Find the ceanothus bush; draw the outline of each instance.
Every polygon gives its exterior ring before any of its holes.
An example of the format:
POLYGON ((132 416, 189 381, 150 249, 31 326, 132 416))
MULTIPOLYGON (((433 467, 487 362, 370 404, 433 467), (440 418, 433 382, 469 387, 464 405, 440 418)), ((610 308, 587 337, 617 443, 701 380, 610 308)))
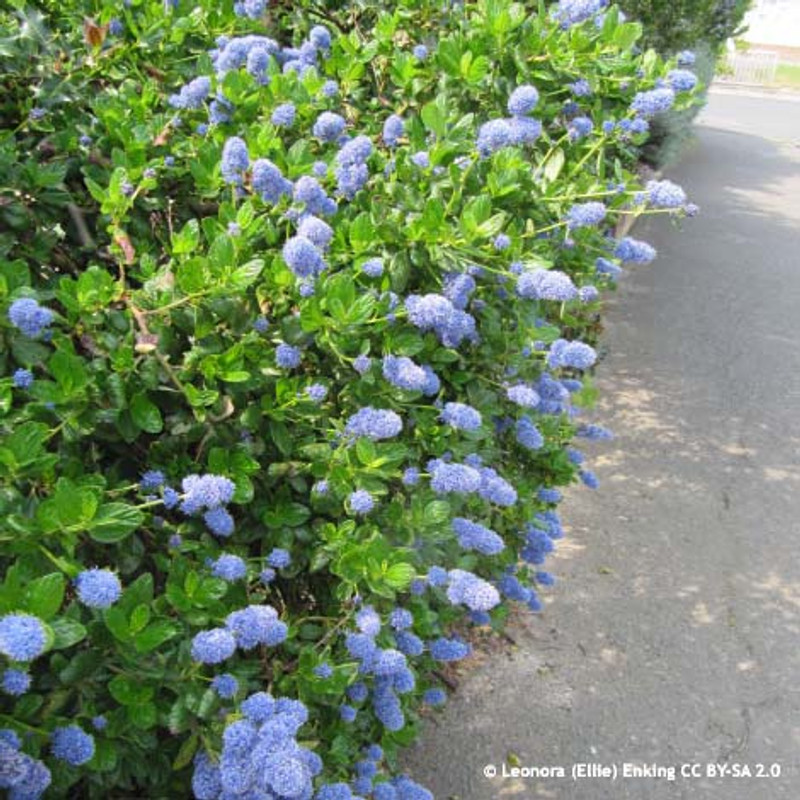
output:
POLYGON ((562 0, 540 15, 538 3, 418 2, 343 4, 329 13, 359 22, 358 34, 319 24, 310 4, 179 2, 99 5, 95 32, 71 2, 54 10, 56 51, 94 54, 56 66, 13 23, 8 38, 13 74, 38 87, 36 109, 22 90, 8 99, 13 112, 0 163, 3 185, 20 188, 0 210, 0 502, 7 531, 0 599, 2 785, 15 797, 78 796, 423 800, 431 794, 387 765, 417 731, 421 708, 440 707, 446 698, 436 670, 469 656, 471 628, 501 625, 511 602, 537 610, 554 577, 542 567, 562 534, 557 486, 598 481, 573 439, 606 440, 610 432, 580 419, 593 394, 581 375, 593 367, 597 312, 625 264, 643 264, 656 257, 648 243, 613 235, 620 213, 694 215, 683 190, 669 181, 639 182, 633 168, 652 117, 690 100, 695 88, 687 67, 634 51, 640 28, 603 0, 562 0), (408 39, 408 31, 436 30, 436 38, 408 39), (54 69, 30 72, 40 56, 54 69))

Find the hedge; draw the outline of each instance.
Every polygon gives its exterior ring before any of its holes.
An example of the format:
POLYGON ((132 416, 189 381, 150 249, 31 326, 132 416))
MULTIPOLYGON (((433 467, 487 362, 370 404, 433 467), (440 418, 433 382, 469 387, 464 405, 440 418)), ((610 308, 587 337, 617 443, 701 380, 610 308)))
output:
POLYGON ((46 3, 4 14, 0 218, 0 471, 4 577, 0 590, 0 652, 4 658, 0 782, 12 797, 285 798, 413 800, 431 795, 395 768, 398 749, 415 738, 421 717, 445 701, 448 664, 469 655, 472 627, 501 627, 512 603, 539 610, 541 592, 555 580, 542 566, 561 534, 559 485, 598 483, 575 442, 611 436, 579 415, 597 395, 590 379, 603 289, 612 288, 623 264, 650 262, 656 253, 647 243, 611 235, 621 214, 693 215, 682 189, 666 180, 641 186, 631 170, 656 114, 692 103, 693 74, 635 49, 642 29, 599 0, 564 0, 553 7, 496 0, 450 4, 425 0, 340 6, 134 0, 125 4, 46 3))

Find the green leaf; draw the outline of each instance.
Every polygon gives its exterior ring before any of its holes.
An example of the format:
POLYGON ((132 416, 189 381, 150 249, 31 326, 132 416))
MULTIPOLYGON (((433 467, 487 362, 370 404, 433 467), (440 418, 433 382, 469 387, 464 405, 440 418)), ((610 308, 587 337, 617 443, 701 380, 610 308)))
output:
POLYGON ((154 691, 153 686, 142 685, 140 679, 117 674, 108 684, 108 689, 113 698, 122 705, 130 706, 146 703, 152 698, 154 691))
POLYGON ((416 575, 416 570, 410 564, 402 563, 398 563, 390 566, 383 577, 386 583, 394 589, 399 591, 404 589, 409 585, 416 575))
POLYGON ((545 179, 549 182, 553 182, 559 175, 565 163, 565 155, 563 150, 559 148, 553 152, 544 165, 543 172, 545 179))
POLYGON ((138 508, 122 503, 115 503, 102 504, 88 527, 91 538, 97 542, 106 543, 116 543, 126 538, 144 522, 144 515, 138 508))
POLYGON ((422 120, 426 127, 435 133, 439 136, 445 136, 447 129, 447 110, 444 98, 440 97, 433 101, 428 103, 422 108, 421 115, 422 120))
POLYGON ((172 245, 174 254, 192 253, 196 250, 200 240, 200 230, 198 221, 195 219, 190 219, 180 231, 174 235, 172 245))
POLYGON ((449 520, 451 512, 450 504, 446 501, 440 500, 434 500, 426 504, 423 515, 425 524, 429 526, 437 526, 449 520))
POLYGON ((67 396, 79 393, 86 385, 88 381, 88 376, 82 359, 78 357, 63 351, 56 351, 48 363, 49 370, 67 396))
POLYGON ((310 516, 311 512, 307 507, 299 503, 293 502, 281 504, 273 510, 267 511, 264 515, 264 522, 269 527, 277 528, 285 526, 292 527, 296 527, 303 524, 310 516))
POLYGON ((134 641, 134 645, 137 651, 141 653, 146 653, 155 649, 165 642, 179 634, 180 630, 179 626, 164 620, 160 620, 153 623, 135 637, 134 641))
POLYGON ((123 610, 117 607, 113 607, 103 611, 103 617, 107 628, 118 641, 125 642, 130 640, 131 636, 127 618, 123 610))
POLYGON ((256 281, 264 269, 265 263, 263 259, 253 259, 235 270, 228 281, 232 288, 237 289, 244 289, 256 281))
POLYGON ((199 737, 196 732, 183 742, 173 762, 172 769, 177 771, 187 766, 191 761, 198 747, 199 741, 199 737))
POLYGON ((138 705, 132 705, 127 707, 127 714, 128 718, 132 724, 141 729, 146 730, 155 726, 157 721, 157 710, 154 704, 150 703, 138 705))
POLYGON ((53 621, 50 625, 55 637, 52 647, 55 650, 68 648, 81 641, 87 636, 87 630, 83 625, 70 619, 65 618, 61 618, 53 621))
POLYGON ((141 392, 134 395, 130 403, 130 411, 134 422, 139 428, 148 433, 155 434, 160 433, 163 429, 163 420, 160 410, 148 397, 146 393, 141 392))
POLYGON ((369 439, 361 436, 356 443, 356 453, 358 458, 364 466, 368 466, 375 461, 377 453, 374 443, 369 439))
POLYGON ((27 590, 25 607, 32 614, 45 621, 50 620, 58 611, 63 601, 66 583, 64 576, 60 573, 51 573, 35 580, 29 586, 27 590))

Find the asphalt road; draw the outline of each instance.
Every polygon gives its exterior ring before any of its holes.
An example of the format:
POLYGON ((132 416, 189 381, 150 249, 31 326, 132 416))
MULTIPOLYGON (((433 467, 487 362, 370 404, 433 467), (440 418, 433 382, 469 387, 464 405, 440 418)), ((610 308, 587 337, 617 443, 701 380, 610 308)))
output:
POLYGON ((670 177, 682 184, 703 211, 678 230, 662 216, 639 224, 634 234, 655 244, 661 257, 651 266, 629 269, 607 306, 606 358, 597 371, 603 400, 590 418, 614 429, 617 439, 589 447, 601 490, 572 489, 561 509, 569 530, 550 566, 559 579, 541 616, 525 618, 511 630, 518 646, 487 660, 467 677, 445 711, 433 718, 405 766, 440 799, 489 800, 496 798, 557 798, 564 800, 797 800, 800 796, 800 102, 736 94, 715 94, 702 116, 695 145, 670 177), (618 778, 484 778, 485 765, 565 768, 582 763, 618 767, 618 778), (778 777, 707 777, 708 764, 765 766, 778 777), (621 777, 624 763, 661 767, 662 777, 621 777), (680 777, 681 764, 695 765, 696 777, 680 777))

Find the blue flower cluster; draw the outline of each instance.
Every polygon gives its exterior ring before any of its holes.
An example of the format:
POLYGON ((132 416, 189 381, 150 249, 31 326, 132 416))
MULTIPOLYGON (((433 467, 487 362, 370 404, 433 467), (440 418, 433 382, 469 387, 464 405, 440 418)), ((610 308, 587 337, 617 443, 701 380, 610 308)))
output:
POLYGON ((448 402, 444 406, 439 418, 443 422, 456 429, 470 431, 479 429, 482 423, 481 414, 471 406, 463 403, 453 402, 448 402))
POLYGON ((573 205, 570 209, 566 216, 566 221, 571 229, 597 225, 605 219, 607 209, 604 203, 595 201, 573 205))
POLYGON ((109 608, 121 597, 122 587, 117 574, 107 569, 94 568, 80 572, 75 581, 75 585, 79 600, 88 607, 102 609, 109 608))
POLYGON ((322 771, 322 762, 317 755, 297 742, 297 734, 308 718, 308 710, 302 702, 285 698, 276 699, 263 691, 248 697, 240 706, 244 717, 228 724, 223 733, 223 747, 217 764, 202 752, 195 757, 192 786, 196 800, 221 800, 228 797, 279 798, 283 800, 310 800, 313 794, 313 779, 322 771))
POLYGON ((439 294, 413 295, 406 297, 405 306, 409 321, 420 330, 435 332, 442 344, 448 347, 457 347, 465 340, 477 342, 476 324, 474 317, 457 306, 449 297, 439 294))
POLYGON ((571 278, 563 272, 556 270, 535 269, 523 272, 517 280, 516 290, 519 296, 529 299, 551 300, 561 302, 573 300, 578 296, 578 291, 571 278))
POLYGON ((541 122, 529 116, 538 104, 539 94, 535 87, 528 85, 523 85, 516 88, 509 97, 507 108, 512 117, 490 120, 479 127, 476 143, 476 147, 480 156, 485 158, 506 147, 533 144, 543 132, 541 122))
POLYGON ((583 370, 590 368, 596 362, 597 354, 591 346, 581 342, 569 342, 563 339, 557 339, 551 346, 547 356, 547 363, 550 368, 568 367, 583 370))
POLYGON ((390 356, 384 356, 382 370, 384 378, 396 387, 410 391, 418 391, 427 396, 438 394, 440 387, 440 381, 429 365, 418 365, 410 358, 406 356, 390 356))
POLYGON ((0 733, 0 788, 9 790, 8 796, 9 800, 39 800, 52 782, 52 776, 50 770, 40 761, 26 754, 21 751, 21 743, 15 732, 9 729, 2 729, 0 733))
POLYGON ((80 766, 91 760, 94 755, 95 749, 94 736, 85 733, 77 724, 63 727, 58 727, 52 732, 51 747, 53 756, 73 766, 80 766))
POLYGON ((34 339, 39 337, 53 323, 53 312, 49 309, 40 305, 37 301, 31 298, 21 298, 13 301, 8 310, 8 319, 24 336, 34 339))
POLYGON ((38 617, 23 613, 11 613, 0 617, 0 653, 14 661, 25 662, 33 660, 44 652, 47 640, 44 624, 38 617))
POLYGON ((447 594, 448 600, 454 605, 463 605, 474 612, 487 612, 498 605, 501 600, 499 593, 494 586, 471 572, 458 569, 449 571, 447 594))
POLYGON ((357 437, 362 436, 376 441, 396 437, 402 430, 402 420, 396 412, 386 409, 378 409, 368 406, 359 410, 348 419, 345 430, 349 435, 357 437))
POLYGON ((647 91, 637 93, 631 105, 631 109, 639 116, 647 118, 655 116, 668 110, 674 105, 675 99, 675 93, 673 89, 668 87, 663 87, 647 91))
POLYGON ((647 243, 630 237, 625 237, 618 242, 614 250, 614 256, 625 262, 645 264, 654 260, 657 254, 655 249, 647 243))
POLYGON ((473 550, 488 556, 495 555, 505 550, 505 544, 500 536, 494 531, 482 525, 461 517, 455 517, 452 522, 452 528, 458 539, 460 545, 467 550, 473 550))
POLYGON ((654 181, 648 181, 645 187, 647 198, 652 205, 657 208, 670 208, 674 209, 682 207, 687 203, 687 197, 685 191, 678 185, 668 180, 654 181))
POLYGON ((553 18, 559 22, 562 28, 567 29, 573 26, 590 19, 603 10, 608 5, 608 0, 559 0, 558 4, 550 11, 553 18))

